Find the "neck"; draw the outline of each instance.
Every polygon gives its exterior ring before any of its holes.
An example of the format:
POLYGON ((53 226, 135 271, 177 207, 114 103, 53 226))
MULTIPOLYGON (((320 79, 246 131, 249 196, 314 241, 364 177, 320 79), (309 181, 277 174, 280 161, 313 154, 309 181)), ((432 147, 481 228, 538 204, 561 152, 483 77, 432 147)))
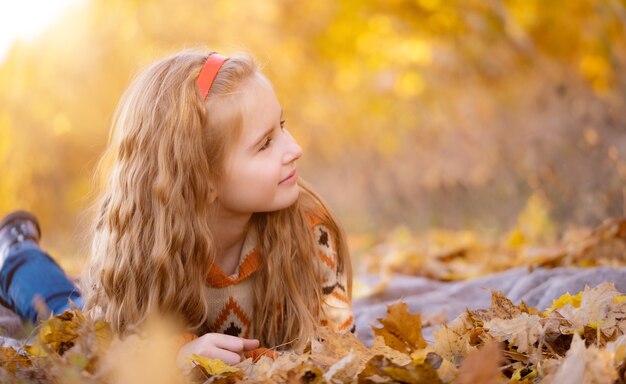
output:
POLYGON ((211 225, 217 252, 216 257, 216 262, 223 270, 228 275, 234 272, 238 264, 240 253, 241 252, 252 214, 241 214, 225 210, 218 206, 211 220, 211 225))

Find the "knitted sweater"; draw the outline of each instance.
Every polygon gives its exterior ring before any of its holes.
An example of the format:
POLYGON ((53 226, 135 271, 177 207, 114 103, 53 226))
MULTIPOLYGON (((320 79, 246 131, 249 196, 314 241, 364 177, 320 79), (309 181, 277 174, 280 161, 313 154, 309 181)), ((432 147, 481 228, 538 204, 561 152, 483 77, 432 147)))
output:
MULTIPOLYGON (((261 262, 261 257, 258 236, 255 230, 250 230, 247 234, 241 251, 239 264, 233 275, 227 276, 218 265, 213 264, 208 274, 204 293, 210 309, 208 320, 208 332, 222 333, 245 338, 256 338, 253 326, 253 315, 254 300, 253 287, 256 274, 261 262)), ((348 330, 354 333, 354 322, 351 307, 351 303, 347 293, 347 278, 344 273, 337 272, 337 255, 334 240, 328 228, 314 219, 310 219, 311 229, 316 240, 317 249, 315 253, 316 265, 322 270, 323 282, 323 313, 319 325, 326 325, 337 331, 343 331, 348 330)))

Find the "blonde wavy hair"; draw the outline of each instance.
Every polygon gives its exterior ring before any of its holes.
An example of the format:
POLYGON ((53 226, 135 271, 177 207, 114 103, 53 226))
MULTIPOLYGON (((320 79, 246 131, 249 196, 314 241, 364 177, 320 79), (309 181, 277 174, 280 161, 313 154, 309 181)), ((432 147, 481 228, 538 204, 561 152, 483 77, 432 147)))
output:
MULTIPOLYGON (((203 293, 209 268, 218 256, 210 221, 217 186, 223 176, 225 156, 242 129, 241 93, 246 91, 241 83, 259 71, 254 61, 249 55, 233 56, 223 65, 216 78, 206 101, 202 101, 196 86, 196 78, 207 57, 208 52, 184 51, 157 61, 139 74, 121 98, 115 113, 108 147, 100 163, 101 194, 96 205, 96 214, 91 252, 82 280, 82 291, 86 299, 85 310, 110 322, 116 332, 125 335, 155 314, 167 314, 183 321, 187 331, 199 334, 206 331, 208 306, 203 293)), ((299 180, 301 192, 296 203, 281 211, 253 214, 251 223, 259 232, 263 261, 255 279, 254 329, 263 346, 302 345, 314 334, 321 315, 322 282, 314 262, 315 243, 307 217, 313 213, 335 234, 339 270, 348 276, 348 293, 351 294, 351 268, 343 231, 324 203, 307 184, 299 180)))

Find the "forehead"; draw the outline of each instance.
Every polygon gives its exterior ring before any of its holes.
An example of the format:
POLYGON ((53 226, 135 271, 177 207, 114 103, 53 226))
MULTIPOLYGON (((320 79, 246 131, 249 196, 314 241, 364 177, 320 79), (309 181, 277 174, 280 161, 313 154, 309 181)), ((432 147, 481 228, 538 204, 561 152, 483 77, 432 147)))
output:
POLYGON ((261 74, 257 72, 242 84, 242 120, 243 126, 242 135, 253 134, 259 130, 264 131, 277 122, 276 120, 280 117, 281 107, 276 95, 270 82, 261 74))

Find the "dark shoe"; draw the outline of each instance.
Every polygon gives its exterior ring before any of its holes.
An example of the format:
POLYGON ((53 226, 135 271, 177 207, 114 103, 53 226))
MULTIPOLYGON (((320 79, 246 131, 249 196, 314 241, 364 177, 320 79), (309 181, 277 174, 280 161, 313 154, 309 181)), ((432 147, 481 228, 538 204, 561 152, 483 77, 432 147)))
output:
POLYGON ((36 217, 31 213, 24 211, 15 211, 4 217, 0 224, 0 267, 3 265, 8 253, 10 247, 15 244, 29 240, 38 244, 41 237, 41 232, 39 223, 36 217))

